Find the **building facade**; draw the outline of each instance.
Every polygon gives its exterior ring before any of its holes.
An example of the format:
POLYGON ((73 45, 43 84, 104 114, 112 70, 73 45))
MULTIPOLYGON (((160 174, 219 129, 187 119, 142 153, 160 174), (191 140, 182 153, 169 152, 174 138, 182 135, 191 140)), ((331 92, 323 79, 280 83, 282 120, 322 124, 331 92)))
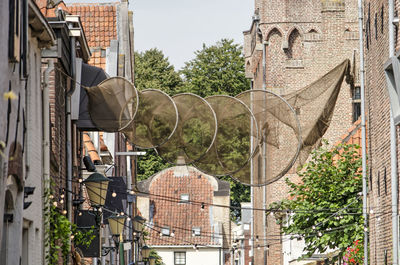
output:
MULTIPOLYGON (((369 204, 369 230, 370 264, 398 264, 399 260, 393 260, 393 225, 392 220, 393 213, 392 205, 398 205, 399 198, 393 199, 392 192, 398 190, 398 186, 392 190, 392 178, 398 179, 399 174, 392 165, 391 143, 395 144, 395 164, 398 168, 399 132, 397 121, 395 125, 394 142, 391 138, 390 113, 393 110, 395 120, 399 120, 397 108, 398 102, 398 79, 390 79, 399 74, 397 66, 398 62, 399 41, 397 27, 391 27, 392 23, 389 21, 390 1, 364 1, 364 43, 366 71, 365 76, 366 102, 368 111, 367 115, 368 139, 368 167, 369 171, 368 180, 369 204), (394 42, 390 43, 390 34, 394 42)), ((394 1, 393 11, 395 16, 400 9, 399 1, 394 1)), ((395 219, 398 224, 398 209, 395 209, 395 219)), ((395 235, 399 236, 398 231, 395 235)))
MULTIPOLYGON (((246 69, 246 76, 252 80, 252 89, 266 89, 281 95, 285 95, 305 87, 318 79, 346 59, 350 59, 354 67, 359 67, 357 62, 359 42, 357 11, 357 2, 349 0, 278 1, 262 0, 255 0, 255 11, 250 30, 244 32, 244 49, 246 69)), ((280 234, 280 228, 271 214, 267 217, 260 211, 253 211, 253 264, 289 264, 288 256, 283 254, 281 240, 277 240, 276 236, 280 234), (262 242, 255 243, 256 236, 263 238, 262 242)), ((330 126, 324 136, 331 143, 335 143, 359 116, 360 106, 357 91, 359 91, 358 76, 354 76, 353 85, 349 85, 344 82, 340 91, 330 126)), ((263 188, 253 187, 253 207, 258 208, 266 207, 273 202, 286 198, 288 190, 283 178, 263 188)), ((285 177, 296 178, 295 165, 285 177)), ((256 179, 257 170, 253 170, 253 175, 256 179)))
POLYGON ((44 166, 43 129, 42 125, 44 120, 41 66, 42 50, 51 46, 55 43, 55 35, 39 8, 35 0, 29 1, 4 1, 0 3, 1 11, 1 33, 3 37, 0 41, 2 48, 0 54, 0 81, 3 85, 0 90, 2 96, 0 106, 0 200, 0 239, 0 257, 3 264, 43 264, 44 256, 43 196, 44 166))
POLYGON ((146 243, 157 251, 166 265, 189 264, 224 264, 230 264, 231 227, 230 218, 230 187, 229 183, 203 173, 192 167, 176 166, 162 171, 143 181, 138 183, 139 191, 145 194, 138 197, 138 208, 147 222, 148 239, 146 243))

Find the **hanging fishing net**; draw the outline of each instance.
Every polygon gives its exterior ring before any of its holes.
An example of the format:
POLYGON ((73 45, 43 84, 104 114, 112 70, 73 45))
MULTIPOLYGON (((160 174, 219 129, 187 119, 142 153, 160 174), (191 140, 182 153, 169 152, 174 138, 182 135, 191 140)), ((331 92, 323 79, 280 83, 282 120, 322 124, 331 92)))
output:
POLYGON ((132 122, 138 109, 138 93, 133 84, 124 78, 118 77, 113 77, 105 80, 96 86, 86 88, 89 98, 89 112, 92 120, 96 127, 103 131, 110 132, 117 132, 128 125, 132 122))
POLYGON ((183 93, 173 96, 172 98, 178 110, 178 126, 171 138, 165 143, 156 149, 157 153, 165 160, 173 164, 179 165, 190 164, 198 160, 209 151, 216 137, 217 131, 217 121, 215 112, 208 102, 199 96, 189 93, 183 93))
POLYGON ((178 124, 178 113, 177 108, 172 98, 162 91, 154 89, 148 89, 139 92, 139 106, 133 122, 128 126, 121 130, 130 142, 139 148, 146 149, 157 147, 168 141, 176 129, 178 124))
POLYGON ((167 161, 177 165, 192 164, 200 170, 211 175, 218 176, 229 175, 246 185, 261 186, 271 183, 279 179, 297 164, 301 164, 305 162, 309 154, 328 129, 344 77, 350 75, 350 60, 345 61, 311 84, 295 92, 282 96, 263 90, 250 90, 239 94, 236 98, 222 95, 209 97, 204 100, 198 96, 188 93, 178 94, 172 98, 160 90, 149 89, 138 93, 130 82, 120 77, 107 79, 95 87, 86 88, 89 96, 89 111, 94 124, 101 130, 112 132, 122 131, 130 142, 140 148, 156 148, 157 152, 167 161))
POLYGON ((218 95, 206 98, 216 114, 217 120, 217 132, 216 139, 209 151, 199 160, 194 163, 195 167, 208 174, 216 176, 230 175, 238 171, 245 166, 254 153, 255 149, 250 142, 254 139, 258 139, 258 128, 253 114, 250 110, 244 103, 237 99, 229 96, 218 95))

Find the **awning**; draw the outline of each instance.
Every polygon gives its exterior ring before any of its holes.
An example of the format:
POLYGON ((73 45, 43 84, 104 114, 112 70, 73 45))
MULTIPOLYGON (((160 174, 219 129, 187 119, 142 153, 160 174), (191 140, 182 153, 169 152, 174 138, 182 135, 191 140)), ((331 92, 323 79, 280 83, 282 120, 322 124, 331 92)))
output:
POLYGON ((82 63, 81 80, 79 107, 79 118, 77 124, 78 129, 88 131, 101 131, 93 123, 90 116, 88 108, 89 100, 87 93, 84 87, 90 87, 95 86, 102 82, 103 80, 107 79, 107 75, 102 68, 97 67, 82 63))

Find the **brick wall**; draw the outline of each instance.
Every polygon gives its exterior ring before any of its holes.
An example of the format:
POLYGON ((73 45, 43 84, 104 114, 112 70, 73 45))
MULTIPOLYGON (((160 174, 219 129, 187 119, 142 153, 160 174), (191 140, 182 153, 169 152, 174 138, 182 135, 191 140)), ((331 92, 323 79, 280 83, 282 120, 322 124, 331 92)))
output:
MULTIPOLYGON (((267 40, 266 77, 266 88, 280 94, 286 94, 297 90, 306 86, 326 73, 344 60, 353 58, 354 50, 358 50, 357 15, 357 6, 356 1, 347 0, 339 1, 325 1, 315 0, 311 1, 297 0, 284 1, 272 0, 256 0, 255 7, 259 9, 260 23, 260 28, 263 35, 263 40, 267 40)), ((344 83, 340 93, 330 127, 324 137, 332 144, 339 140, 341 135, 351 127, 352 121, 352 104, 350 86, 344 83)), ((267 263, 276 265, 283 264, 281 240, 279 236, 280 230, 273 217, 269 216, 264 226, 262 214, 255 213, 255 234, 263 237, 263 228, 267 229, 267 242, 269 246, 267 263)), ((246 31, 245 44, 246 68, 246 72, 254 72, 254 88, 262 88, 262 53, 258 51, 250 52, 251 46, 247 42, 251 41, 250 33, 246 31)), ((282 178, 281 180, 267 186, 267 205, 273 202, 286 197, 288 190, 282 178)), ((255 203, 254 207, 259 208, 263 207, 262 202, 262 188, 254 188, 255 203)), ((255 249, 255 265, 264 264, 263 248, 259 250, 255 249)), ((293 173, 291 177, 297 177, 293 173)), ((356 53, 356 58, 360 54, 356 53)))
MULTIPOLYGON (((54 63, 55 69, 49 73, 49 92, 50 114, 50 135, 51 139, 50 144, 50 172, 51 178, 54 184, 54 188, 53 193, 55 198, 59 198, 59 193, 61 189, 66 187, 66 126, 65 99, 65 92, 67 89, 67 79, 65 75, 61 73, 61 71, 65 72, 60 64, 55 59, 54 63)), ((58 205, 62 208, 66 205, 58 205)))
MULTIPOLYGON (((391 265, 392 255, 392 228, 390 211, 391 209, 391 180, 390 153, 390 104, 388 99, 386 82, 383 65, 387 60, 389 55, 388 30, 388 8, 387 1, 376 0, 378 1, 365 1, 364 16, 365 40, 366 88, 366 95, 368 114, 368 129, 369 148, 368 156, 369 160, 368 165, 370 174, 369 179, 369 198, 370 206, 377 212, 385 212, 381 214, 371 214, 369 219, 370 257, 370 264, 385 264, 385 252, 387 252, 387 261, 391 265)), ((397 0, 397 11, 399 4, 397 0)))

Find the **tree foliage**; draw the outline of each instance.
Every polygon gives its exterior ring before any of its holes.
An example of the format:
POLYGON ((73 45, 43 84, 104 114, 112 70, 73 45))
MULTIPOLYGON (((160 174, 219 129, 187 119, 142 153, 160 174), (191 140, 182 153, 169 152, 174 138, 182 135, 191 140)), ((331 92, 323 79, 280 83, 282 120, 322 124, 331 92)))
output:
MULTIPOLYGON (((183 92, 190 92, 205 97, 218 94, 222 94, 234 96, 248 89, 249 89, 249 81, 245 78, 244 69, 244 59, 242 55, 242 47, 231 40, 223 39, 214 45, 209 46, 203 45, 203 49, 195 52, 195 58, 187 63, 180 73, 184 78, 183 82, 178 72, 177 73, 160 50, 152 49, 135 55, 135 84, 138 89, 151 88, 159 89, 171 95, 183 92)), ((144 156, 138 157, 138 181, 145 179, 172 165, 162 160, 155 152, 151 150, 144 156)), ((250 200, 250 188, 234 181, 230 177, 225 177, 231 184, 231 203, 235 206, 240 206, 240 202, 250 200)), ((231 212, 232 220, 238 220, 240 217, 240 210, 235 210, 231 212)), ((232 142, 235 139, 228 139, 232 142)))
POLYGON ((284 216, 277 216, 278 223, 283 224, 282 228, 284 233, 290 235, 294 238, 301 238, 305 240, 305 252, 307 257, 317 252, 322 253, 329 249, 339 249, 341 256, 345 253, 347 248, 352 245, 355 240, 362 240, 363 234, 362 199, 359 194, 362 190, 362 177, 360 172, 361 164, 361 158, 357 151, 358 146, 352 145, 340 145, 331 150, 326 145, 312 153, 312 158, 299 173, 301 179, 300 183, 293 182, 286 178, 286 182, 290 188, 289 194, 291 198, 271 205, 274 209, 287 209, 290 213, 284 216))
POLYGON ((244 59, 242 55, 242 47, 231 40, 227 39, 223 39, 214 45, 208 46, 204 44, 202 49, 195 52, 195 58, 185 64, 181 72, 183 74, 185 83, 185 91, 194 93, 204 97, 217 94, 226 94, 234 96, 250 88, 249 79, 246 79, 245 74, 244 59))
POLYGON ((144 180, 159 172, 164 169, 172 166, 172 165, 163 160, 160 156, 158 156, 154 150, 146 150, 147 154, 144 156, 139 156, 138 158, 137 169, 137 180, 140 181, 144 180))
MULTIPOLYGON (((182 89, 183 82, 179 74, 175 71, 173 66, 169 63, 168 58, 164 56, 163 52, 155 48, 142 52, 135 52, 135 86, 140 90, 151 88, 161 90, 171 95, 178 93, 182 89)), ((144 180, 158 172, 170 166, 171 165, 162 160, 153 150, 147 150, 147 155, 138 157, 138 161, 137 165, 138 169, 138 181, 144 180)))
POLYGON ((164 56, 163 52, 155 48, 142 52, 135 52, 135 84, 136 88, 140 90, 147 89, 158 89, 163 91, 171 95, 178 93, 182 89, 183 82, 181 78, 178 73, 174 70, 174 66, 169 63, 168 58, 164 56))

